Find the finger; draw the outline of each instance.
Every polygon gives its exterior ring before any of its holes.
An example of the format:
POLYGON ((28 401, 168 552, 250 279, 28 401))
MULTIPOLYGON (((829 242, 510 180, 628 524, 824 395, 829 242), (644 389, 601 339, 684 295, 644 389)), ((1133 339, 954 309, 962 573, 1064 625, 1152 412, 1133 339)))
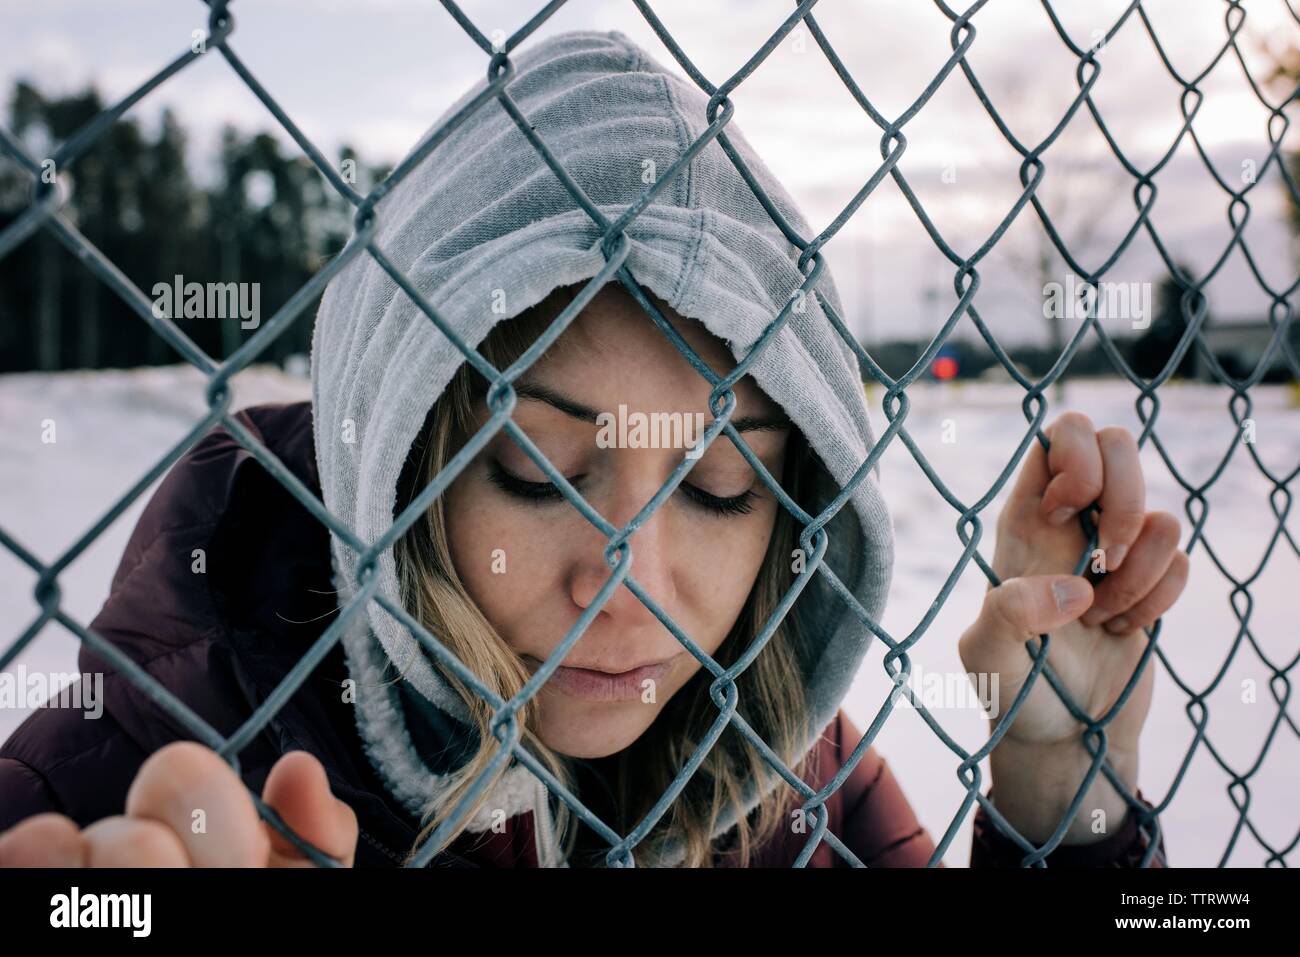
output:
POLYGON ((1096 586, 1093 605, 1081 618, 1082 623, 1089 626, 1101 625, 1115 616, 1126 612, 1143 599, 1162 579, 1178 551, 1180 527, 1177 517, 1167 512, 1153 512, 1145 517, 1142 529, 1121 570, 1107 572, 1103 580, 1096 586))
POLYGON ((190 867, 190 861, 180 837, 170 827, 156 821, 120 816, 113 816, 102 819, 87 827, 83 832, 86 849, 86 866, 98 868, 115 867, 190 867))
MULTIPOLYGON (((298 836, 348 866, 352 866, 359 831, 355 813, 347 804, 333 796, 323 767, 314 756, 304 751, 293 751, 282 756, 271 770, 263 791, 263 799, 298 836)), ((271 845, 271 866, 315 866, 288 839, 272 826, 264 823, 271 845)))
POLYGON ((0 834, 0 867, 85 867, 85 848, 80 828, 68 817, 52 812, 33 815, 0 834))
POLYGON ((1021 470, 1011 491, 1003 514, 1010 512, 1020 512, 1032 514, 1032 510, 1038 506, 1045 489, 1051 477, 1048 467, 1046 453, 1041 443, 1035 439, 1030 444, 1025 454, 1021 470))
POLYGON ((1101 513, 1098 530, 1098 547, 1103 550, 1108 572, 1120 568, 1128 551, 1143 528, 1145 517, 1145 487, 1136 440, 1128 430, 1116 427, 1101 429, 1096 436, 1103 460, 1104 482, 1100 498, 1101 513))
POLYGON ((1104 469, 1096 434, 1088 417, 1072 411, 1061 416, 1048 431, 1051 447, 1047 457, 1047 466, 1051 477, 1044 491, 1040 505, 1041 513, 1050 524, 1062 525, 1099 497, 1103 489, 1104 469))
POLYGON ((1183 551, 1177 551, 1164 575, 1153 589, 1141 601, 1124 613, 1113 618, 1104 625, 1107 631, 1118 636, 1128 634, 1140 628, 1150 629, 1157 619, 1167 611, 1182 592, 1187 581, 1190 561, 1183 551))
POLYGON ((247 788, 229 765, 215 752, 196 742, 182 741, 167 745, 146 759, 128 791, 126 809, 128 816, 165 824, 180 838, 194 867, 236 867, 265 866, 269 852, 269 843, 247 788))
POLYGON ((1066 575, 1040 575, 1009 579, 987 592, 981 614, 968 633, 968 637, 1013 641, 1022 643, 1031 637, 1049 632, 1076 619, 1089 605, 1094 597, 1091 583, 1082 577, 1066 575))

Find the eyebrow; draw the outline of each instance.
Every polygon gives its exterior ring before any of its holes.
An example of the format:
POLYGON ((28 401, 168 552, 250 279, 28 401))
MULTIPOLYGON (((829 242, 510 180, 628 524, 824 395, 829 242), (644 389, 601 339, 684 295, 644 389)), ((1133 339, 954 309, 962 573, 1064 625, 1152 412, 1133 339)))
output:
MULTIPOLYGON (((537 400, 550 405, 570 417, 598 425, 599 412, 541 384, 520 382, 515 384, 516 395, 521 398, 537 400)), ((774 431, 790 428, 791 420, 783 414, 769 416, 745 416, 731 419, 731 424, 739 432, 762 431, 774 431)))

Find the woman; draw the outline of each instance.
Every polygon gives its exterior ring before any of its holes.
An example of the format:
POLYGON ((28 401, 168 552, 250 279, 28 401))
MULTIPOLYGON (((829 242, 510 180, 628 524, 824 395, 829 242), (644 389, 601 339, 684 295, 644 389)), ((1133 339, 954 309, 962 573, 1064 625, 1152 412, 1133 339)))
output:
MULTIPOLYGON (((824 271, 807 297, 793 247, 716 141, 701 149, 677 177, 659 179, 705 130, 706 101, 620 34, 581 31, 537 43, 515 58, 509 95, 591 205, 582 209, 513 119, 492 102, 472 113, 375 208, 375 252, 354 257, 329 284, 316 320, 312 403, 253 408, 237 416, 362 543, 379 542, 400 515, 414 520, 369 566, 337 530, 328 531, 225 430, 215 430, 171 470, 137 525, 105 606, 91 625, 220 734, 234 736, 336 619, 343 635, 289 699, 239 747, 239 775, 99 655, 83 648, 82 671, 106 673, 103 721, 51 709, 29 718, 0 754, 0 863, 293 865, 307 859, 258 817, 249 787, 305 840, 348 864, 433 863, 506 866, 791 866, 805 849, 817 823, 737 727, 740 720, 816 792, 852 764, 825 803, 829 831, 855 859, 872 866, 924 866, 935 849, 884 762, 838 708, 873 637, 860 616, 879 620, 892 569, 893 535, 874 472, 855 475, 874 444, 856 360, 821 303, 842 314, 833 282, 824 271), (604 826, 591 828, 519 761, 501 766, 491 703, 519 699, 511 736, 604 826), (754 457, 748 460, 724 433, 704 447, 686 423, 712 422, 711 389, 743 363, 729 420, 754 457), (512 379, 515 394, 488 397, 486 381, 447 332, 512 379), (606 548, 686 462, 692 467, 630 531, 627 555, 606 548), (654 183, 659 191, 615 241, 592 218, 616 221, 654 183), (808 540, 754 464, 826 533, 808 540), (525 448, 531 443, 590 508, 575 509, 525 448), (614 276, 620 265, 645 289, 664 329, 614 276), (615 420, 683 425, 661 443, 615 420), (454 667, 412 637, 423 627, 469 670, 454 667), (434 308, 428 316, 386 268, 390 263, 434 308), (700 761, 668 807, 657 804, 692 760, 700 761), (710 686, 733 667, 734 691, 710 686)), ((1034 442, 999 522, 993 567, 1002 580, 959 644, 968 671, 998 674, 1001 715, 1031 669, 1024 641, 1050 631, 1053 669, 1090 714, 1104 714, 1128 681, 1146 645, 1142 631, 1173 603, 1187 575, 1174 517, 1147 511, 1134 438, 1073 413, 1049 425, 1050 455, 1034 442), (1095 583, 1070 573, 1086 544, 1076 515, 1097 501, 1107 573, 1095 583)), ((1041 680, 990 758, 995 808, 1029 841, 1051 837, 1089 766, 1077 725, 1041 680)), ((1127 803, 1098 775, 1048 865, 1134 865, 1147 848, 1127 803)), ((1150 668, 1107 730, 1109 760, 1130 791, 1136 791, 1138 737, 1152 693, 1150 668)), ((731 125, 728 147, 799 236, 812 234, 788 195, 731 125)), ((991 827, 979 809, 973 864, 1017 864, 1024 850, 991 827)), ((845 861, 822 839, 806 863, 828 867, 845 861)))

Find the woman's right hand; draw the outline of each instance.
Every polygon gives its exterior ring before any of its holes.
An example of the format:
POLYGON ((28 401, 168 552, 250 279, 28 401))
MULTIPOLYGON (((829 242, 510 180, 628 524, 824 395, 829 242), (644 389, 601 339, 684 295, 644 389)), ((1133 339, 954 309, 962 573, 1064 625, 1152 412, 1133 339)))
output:
MULTIPOLYGON (((67 817, 53 812, 34 815, 0 834, 0 867, 34 866, 39 867, 314 867, 287 839, 260 818, 247 788, 229 765, 212 750, 196 742, 182 741, 163 746, 142 764, 128 792, 124 814, 102 819, 82 829, 67 817)), ((353 863, 359 828, 353 809, 332 795, 324 769, 315 757, 302 750, 285 753, 270 770, 261 798, 303 839, 350 867, 353 863)))

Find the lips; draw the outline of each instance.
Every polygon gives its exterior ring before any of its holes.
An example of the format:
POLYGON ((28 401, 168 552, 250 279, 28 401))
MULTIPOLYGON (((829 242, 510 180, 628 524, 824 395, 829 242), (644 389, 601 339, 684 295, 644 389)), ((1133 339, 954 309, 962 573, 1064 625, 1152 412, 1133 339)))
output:
POLYGON ((639 699, 648 691, 654 692, 657 686, 667 675, 671 666, 669 661, 649 664, 618 673, 586 668, 562 666, 553 673, 543 687, 552 689, 566 695, 588 701, 603 702, 623 701, 639 699))

